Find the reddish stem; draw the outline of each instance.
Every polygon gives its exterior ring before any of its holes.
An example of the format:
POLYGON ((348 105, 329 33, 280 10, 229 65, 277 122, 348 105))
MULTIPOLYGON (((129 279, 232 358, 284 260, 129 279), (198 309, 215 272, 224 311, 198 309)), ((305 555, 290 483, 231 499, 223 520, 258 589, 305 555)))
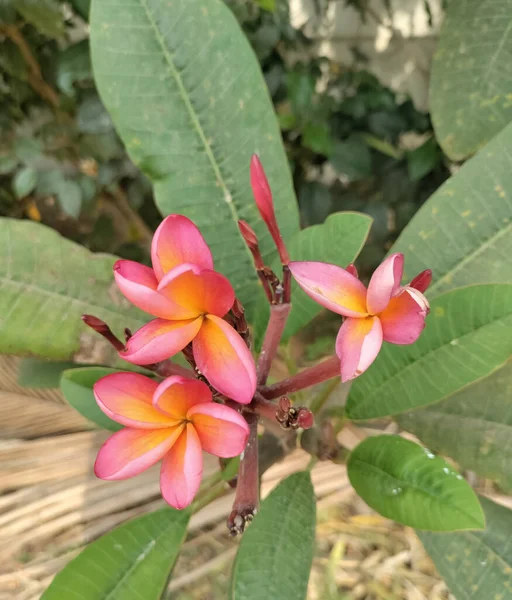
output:
POLYGON ((286 325, 291 308, 291 304, 278 304, 270 306, 270 316, 261 351, 258 359, 257 370, 257 385, 264 385, 267 379, 271 366, 273 360, 275 356, 286 325))
POLYGON ((258 423, 258 415, 253 413, 245 413, 245 417, 249 426, 249 436, 247 444, 241 456, 236 492, 235 498, 232 511, 227 521, 227 525, 231 535, 237 535, 243 533, 246 524, 252 520, 258 509, 259 505, 259 474, 258 441, 257 429, 258 423))
POLYGON ((314 366, 306 369, 295 375, 270 386, 263 387, 259 390, 263 397, 267 399, 274 399, 290 393, 304 389, 336 377, 340 376, 340 360, 336 355, 314 366))
POLYGON ((81 318, 84 323, 95 331, 103 337, 119 352, 125 351, 125 344, 120 340, 116 337, 110 328, 105 322, 98 318, 92 315, 84 314, 81 318))

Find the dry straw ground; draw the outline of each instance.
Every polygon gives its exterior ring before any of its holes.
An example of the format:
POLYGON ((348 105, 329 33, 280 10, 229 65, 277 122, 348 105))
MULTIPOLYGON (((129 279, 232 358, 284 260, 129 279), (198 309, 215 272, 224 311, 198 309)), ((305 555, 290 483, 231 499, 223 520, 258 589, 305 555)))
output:
MULTIPOLYGON (((64 403, 58 391, 21 389, 16 382, 17 359, 0 356, 0 600, 37 600, 57 572, 89 542, 127 519, 164 506, 159 494, 158 473, 153 469, 134 479, 116 483, 97 480, 91 471, 97 449, 107 434, 91 430, 87 422, 64 403)), ((316 464, 312 473, 318 504, 317 548, 309 588, 309 600, 373 599, 378 600, 453 600, 412 530, 398 526, 374 513, 355 496, 349 484, 344 466, 325 462, 316 464)), ((171 598, 182 600, 223 600, 229 585, 229 573, 238 542, 226 535, 225 521, 231 506, 233 492, 229 492, 192 517, 189 536, 177 565, 170 588, 171 598)), ((265 473, 262 485, 263 497, 287 475, 306 466, 310 457, 297 449, 265 473)), ((205 469, 211 472, 216 466, 215 461, 208 461, 205 469)), ((348 447, 355 442, 348 436, 344 441, 348 447)))

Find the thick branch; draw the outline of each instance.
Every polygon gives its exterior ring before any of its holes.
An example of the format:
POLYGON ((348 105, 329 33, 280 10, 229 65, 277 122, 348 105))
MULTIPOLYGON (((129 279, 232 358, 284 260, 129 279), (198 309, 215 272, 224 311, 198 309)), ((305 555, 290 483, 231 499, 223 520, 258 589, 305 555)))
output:
POLYGON ((261 352, 259 356, 257 367, 257 385, 265 385, 272 362, 275 356, 286 325, 291 308, 291 304, 277 304, 270 307, 270 317, 265 336, 261 352))
POLYGON ((336 355, 314 366, 306 369, 295 375, 273 385, 260 388, 260 393, 267 399, 272 399, 304 389, 333 378, 340 376, 340 361, 336 355))

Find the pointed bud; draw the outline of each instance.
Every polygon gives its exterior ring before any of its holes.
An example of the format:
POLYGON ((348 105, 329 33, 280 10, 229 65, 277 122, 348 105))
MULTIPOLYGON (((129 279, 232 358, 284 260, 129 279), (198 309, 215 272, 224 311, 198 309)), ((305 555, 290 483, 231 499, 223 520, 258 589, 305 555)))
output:
POLYGON ((427 290, 430 285, 432 281, 432 270, 426 269, 415 277, 410 283, 409 286, 423 293, 427 290))
POLYGON ((297 426, 305 430, 309 429, 313 426, 314 422, 314 416, 312 412, 308 409, 303 407, 298 410, 297 421, 297 426))
POLYGON ((105 322, 98 318, 92 315, 83 314, 81 318, 84 323, 95 331, 101 335, 119 352, 125 351, 125 344, 118 339, 113 333, 110 328, 105 322))
POLYGON ((358 278, 358 272, 356 266, 355 267, 354 263, 351 263, 346 267, 346 271, 348 272, 355 277, 358 278))
POLYGON ((238 220, 238 225, 240 232, 244 240, 251 251, 258 250, 258 240, 255 233, 246 221, 242 220, 238 220))
POLYGON ((267 178, 260 160, 257 155, 253 155, 251 160, 250 171, 250 175, 251 185, 256 204, 261 216, 268 228, 277 247, 282 263, 287 265, 290 259, 280 233, 275 214, 271 190, 267 178))

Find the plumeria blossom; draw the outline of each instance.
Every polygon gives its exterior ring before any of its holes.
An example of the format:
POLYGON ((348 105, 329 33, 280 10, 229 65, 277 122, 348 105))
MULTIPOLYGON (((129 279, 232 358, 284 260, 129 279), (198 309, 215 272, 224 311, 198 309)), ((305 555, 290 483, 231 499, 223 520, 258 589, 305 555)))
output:
POLYGON ((201 381, 177 376, 170 377, 160 383, 142 375, 133 373, 113 373, 102 378, 94 384, 94 395, 101 410, 110 418, 125 427, 111 436, 100 449, 94 466, 95 476, 107 480, 120 480, 134 476, 162 460, 160 476, 161 492, 167 503, 178 509, 183 509, 191 503, 199 488, 203 470, 202 450, 223 458, 238 456, 245 447, 249 433, 247 422, 236 410, 212 401, 212 393, 206 384, 201 381))
POLYGON ((151 247, 152 268, 127 260, 117 261, 114 266, 115 279, 121 291, 130 302, 156 318, 137 331, 127 342, 125 351, 119 354, 126 360, 137 365, 148 365, 167 359, 183 349, 191 342, 195 361, 200 371, 219 392, 241 403, 249 403, 253 397, 256 385, 255 365, 250 352, 242 338, 223 318, 232 307, 235 299, 234 291, 227 278, 213 270, 213 261, 211 252, 199 230, 188 218, 178 215, 169 215, 160 225, 155 233, 151 247))
POLYGON ((416 277, 409 285, 400 286, 403 273, 404 257, 402 253, 395 253, 387 258, 374 272, 367 289, 357 277, 357 272, 352 265, 346 270, 337 266, 321 262, 290 262, 289 267, 298 284, 310 297, 323 306, 345 317, 336 340, 336 352, 341 362, 341 377, 344 382, 359 376, 372 364, 380 350, 383 340, 395 344, 403 345, 415 343, 425 325, 425 318, 429 311, 429 304, 422 292, 426 290, 431 280, 431 271, 425 271, 416 277))

